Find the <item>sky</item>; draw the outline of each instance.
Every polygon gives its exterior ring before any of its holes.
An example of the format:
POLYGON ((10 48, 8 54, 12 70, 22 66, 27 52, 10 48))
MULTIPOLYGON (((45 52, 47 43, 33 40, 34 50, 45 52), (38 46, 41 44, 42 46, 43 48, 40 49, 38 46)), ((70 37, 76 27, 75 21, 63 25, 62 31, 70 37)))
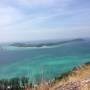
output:
POLYGON ((83 38, 90 37, 90 0, 0 0, 0 42, 6 42, 19 41, 23 41, 40 40, 59 39, 76 38, 83 38))

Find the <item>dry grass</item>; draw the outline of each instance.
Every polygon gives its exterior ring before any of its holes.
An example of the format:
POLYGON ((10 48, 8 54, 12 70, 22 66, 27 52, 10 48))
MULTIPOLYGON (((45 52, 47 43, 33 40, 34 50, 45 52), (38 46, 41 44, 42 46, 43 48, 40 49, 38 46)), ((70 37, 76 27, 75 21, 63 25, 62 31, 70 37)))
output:
POLYGON ((90 90, 90 64, 86 64, 84 65, 83 65, 79 67, 75 68, 71 71, 67 73, 66 73, 61 76, 57 78, 49 84, 45 83, 42 83, 35 87, 31 89, 29 88, 24 89, 27 90, 90 90))
MULTIPOLYGON (((87 64, 83 65, 79 67, 73 69, 72 71, 65 74, 60 78, 61 77, 57 78, 56 82, 55 80, 55 85, 49 90, 57 90, 55 89, 61 86, 65 86, 69 85, 70 82, 74 82, 75 83, 79 82, 80 86, 79 84, 79 89, 71 89, 74 90, 90 90, 90 64, 87 64)), ((65 88, 64 90, 66 90, 65 88)), ((61 89, 60 88, 60 90, 61 90, 61 89)))

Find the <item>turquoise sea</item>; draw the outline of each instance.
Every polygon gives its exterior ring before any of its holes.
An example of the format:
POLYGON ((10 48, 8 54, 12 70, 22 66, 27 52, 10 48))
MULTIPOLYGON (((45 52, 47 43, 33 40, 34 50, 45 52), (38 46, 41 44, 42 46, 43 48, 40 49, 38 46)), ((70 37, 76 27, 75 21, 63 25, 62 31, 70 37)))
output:
POLYGON ((26 76, 30 78, 32 80, 34 79, 36 81, 40 80, 43 74, 43 78, 46 80, 49 80, 54 78, 60 75, 65 72, 72 70, 75 66, 79 66, 79 65, 87 62, 90 61, 90 40, 85 40, 83 41, 71 42, 56 46, 47 47, 37 48, 18 48, 10 46, 4 46, 2 51, 1 49, 0 52, 0 78, 8 78, 17 77, 26 76))

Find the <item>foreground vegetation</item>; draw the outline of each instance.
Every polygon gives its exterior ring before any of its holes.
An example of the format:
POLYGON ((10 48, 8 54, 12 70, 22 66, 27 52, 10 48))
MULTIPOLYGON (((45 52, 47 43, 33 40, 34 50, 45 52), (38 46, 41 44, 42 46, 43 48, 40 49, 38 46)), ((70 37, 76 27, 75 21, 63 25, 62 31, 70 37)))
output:
POLYGON ((14 78, 7 80, 6 79, 0 80, 0 90, 90 90, 90 62, 87 63, 81 66, 77 67, 76 66, 73 70, 63 74, 60 76, 51 81, 47 82, 44 81, 44 80, 39 83, 36 85, 35 84, 33 85, 29 80, 29 78, 25 77, 18 78, 14 78))
POLYGON ((86 63, 78 67, 73 68, 73 70, 63 74, 60 76, 56 78, 55 79, 52 83, 53 83, 52 88, 49 90, 90 90, 90 62, 89 62, 87 63, 86 63))
POLYGON ((4 80, 0 80, 0 90, 25 90, 25 86, 29 84, 29 80, 28 82, 29 79, 25 77, 21 77, 23 78, 13 78, 9 80, 3 79, 4 80))

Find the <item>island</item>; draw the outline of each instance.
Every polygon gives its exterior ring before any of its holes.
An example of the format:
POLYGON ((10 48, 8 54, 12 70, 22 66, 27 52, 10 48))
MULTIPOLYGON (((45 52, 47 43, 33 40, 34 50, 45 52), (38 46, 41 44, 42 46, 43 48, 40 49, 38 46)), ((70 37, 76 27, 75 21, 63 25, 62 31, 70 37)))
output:
POLYGON ((41 47, 48 46, 61 45, 67 43, 73 42, 77 42, 84 41, 84 39, 74 39, 72 40, 68 40, 58 41, 60 40, 56 41, 53 41, 49 42, 51 41, 43 42, 36 43, 24 42, 25 43, 21 42, 17 43, 18 42, 10 44, 10 46, 21 47, 41 47))

